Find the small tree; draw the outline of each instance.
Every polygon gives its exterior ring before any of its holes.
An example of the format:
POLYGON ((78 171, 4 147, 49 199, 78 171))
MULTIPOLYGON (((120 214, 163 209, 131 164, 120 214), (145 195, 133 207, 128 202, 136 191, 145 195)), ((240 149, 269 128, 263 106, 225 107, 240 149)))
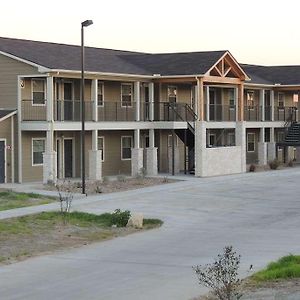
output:
POLYGON ((59 198, 60 210, 61 216, 62 214, 63 223, 66 224, 67 222, 68 213, 70 212, 73 198, 73 194, 71 182, 70 181, 66 182, 64 180, 62 184, 56 184, 56 188, 58 192, 59 198))
POLYGON ((240 299, 242 295, 239 292, 241 282, 238 276, 238 272, 240 261, 241 256, 234 251, 232 246, 225 246, 223 254, 219 254, 216 260, 211 264, 201 265, 193 267, 195 271, 198 278, 200 284, 212 289, 213 294, 214 294, 221 300, 227 300, 240 299))

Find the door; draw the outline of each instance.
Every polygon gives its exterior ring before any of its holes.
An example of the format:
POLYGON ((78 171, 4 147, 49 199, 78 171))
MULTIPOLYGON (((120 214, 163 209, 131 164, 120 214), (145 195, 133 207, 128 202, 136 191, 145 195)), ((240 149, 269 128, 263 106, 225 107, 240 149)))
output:
POLYGON ((65 139, 64 142, 64 177, 67 178, 73 177, 73 140, 71 139, 65 139))
POLYGON ((0 141, 0 183, 5 183, 5 141, 0 141))
POLYGON ((265 110, 265 121, 271 121, 271 108, 270 95, 270 91, 265 91, 265 100, 264 104, 265 110))
POLYGON ((64 85, 64 120, 71 121, 73 120, 73 109, 74 111, 73 102, 73 84, 70 82, 65 82, 64 85))

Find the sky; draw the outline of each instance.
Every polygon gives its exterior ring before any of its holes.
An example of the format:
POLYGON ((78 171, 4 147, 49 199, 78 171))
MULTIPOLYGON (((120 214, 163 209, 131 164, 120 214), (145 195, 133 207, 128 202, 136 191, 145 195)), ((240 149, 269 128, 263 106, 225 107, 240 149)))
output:
POLYGON ((81 22, 87 19, 92 19, 95 24, 85 29, 85 45, 89 46, 145 52, 149 53, 178 52, 219 50, 229 50, 236 59, 242 63, 269 65, 300 65, 300 24, 299 20, 300 0, 253 0, 249 1, 237 0, 147 0, 94 0, 76 1, 56 0, 46 1, 28 0, 24 1, 16 0, 8 0, 1 2, 0 19, 0 36, 80 45, 80 30, 81 22))

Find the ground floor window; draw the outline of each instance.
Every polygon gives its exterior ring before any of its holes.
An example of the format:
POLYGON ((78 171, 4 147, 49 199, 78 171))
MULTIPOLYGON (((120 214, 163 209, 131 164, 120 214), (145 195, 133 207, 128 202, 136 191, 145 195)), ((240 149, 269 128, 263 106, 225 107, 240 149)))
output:
POLYGON ((255 133, 247 133, 247 152, 254 152, 255 150, 255 133))
POLYGON ((37 165, 42 165, 43 163, 43 154, 45 151, 45 139, 34 138, 33 140, 32 138, 32 165, 36 166, 37 165))
POLYGON ((229 133, 228 134, 227 138, 228 142, 228 146, 235 146, 235 133, 233 132, 231 132, 229 133))
MULTIPOLYGON (((168 135, 168 142, 167 140, 168 147, 172 147, 172 143, 173 135, 168 135)), ((177 136, 175 136, 174 145, 176 147, 178 147, 178 141, 177 136)))
POLYGON ((127 160, 131 159, 131 155, 132 141, 132 137, 130 136, 122 136, 121 139, 121 159, 123 160, 127 160))
POLYGON ((102 158, 102 162, 104 162, 105 156, 105 152, 104 141, 104 137, 98 137, 98 150, 101 150, 102 152, 101 156, 102 158))

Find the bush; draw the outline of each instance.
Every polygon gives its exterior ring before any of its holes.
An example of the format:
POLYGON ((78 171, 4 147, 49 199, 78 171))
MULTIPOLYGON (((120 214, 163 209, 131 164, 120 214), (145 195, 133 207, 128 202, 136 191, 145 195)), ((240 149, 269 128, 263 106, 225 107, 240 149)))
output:
POLYGON ((111 221, 112 225, 117 225, 117 227, 124 227, 126 226, 131 215, 130 211, 127 210, 123 211, 119 210, 121 209, 117 209, 110 215, 112 216, 111 221))
POLYGON ((278 160, 279 159, 275 159, 271 161, 270 160, 269 165, 270 169, 275 170, 279 167, 280 163, 278 160))
POLYGON ((286 165, 289 167, 293 167, 294 163, 293 160, 289 160, 288 164, 286 165))
POLYGON ((225 246, 223 254, 219 254, 216 260, 212 264, 208 264, 203 266, 197 266, 193 268, 195 271, 198 278, 200 284, 212 289, 213 294, 220 300, 227 300, 240 299, 242 295, 241 295, 239 291, 241 282, 238 276, 238 270, 240 263, 240 256, 234 251, 232 246, 225 246))
POLYGON ((126 176, 122 175, 118 175, 117 178, 118 181, 121 182, 126 182, 126 176))
POLYGON ((255 172, 256 168, 257 167, 253 164, 251 164, 249 168, 249 172, 255 172))

